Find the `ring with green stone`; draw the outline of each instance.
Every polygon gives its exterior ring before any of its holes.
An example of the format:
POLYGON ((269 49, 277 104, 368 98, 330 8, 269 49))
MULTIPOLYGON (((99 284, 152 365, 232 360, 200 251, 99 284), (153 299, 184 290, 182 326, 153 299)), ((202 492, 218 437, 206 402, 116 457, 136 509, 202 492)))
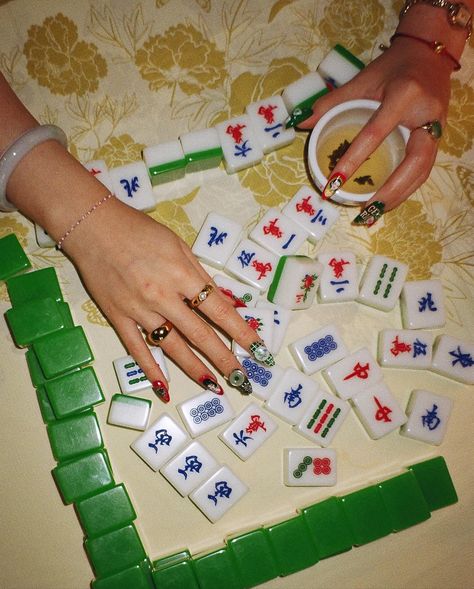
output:
POLYGON ((419 127, 419 128, 423 129, 429 133, 433 138, 437 140, 441 138, 442 134, 442 126, 439 120, 432 120, 434 121, 429 121, 419 127))

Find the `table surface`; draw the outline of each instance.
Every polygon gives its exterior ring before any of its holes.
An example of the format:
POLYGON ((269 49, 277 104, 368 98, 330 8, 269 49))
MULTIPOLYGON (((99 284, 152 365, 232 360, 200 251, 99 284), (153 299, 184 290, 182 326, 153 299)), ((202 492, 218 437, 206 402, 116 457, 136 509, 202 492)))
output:
MULTIPOLYGON (((395 28, 401 2, 339 0, 335 1, 157 0, 98 2, 14 0, 0 3, 0 68, 23 100, 42 123, 56 123, 67 132, 72 153, 82 160, 105 159, 110 168, 140 159, 142 147, 177 138, 180 133, 209 126, 242 112, 247 103, 280 92, 286 85, 313 70, 331 47, 339 41, 367 63, 395 28), (70 57, 61 67, 52 66, 64 54, 70 57)), ((202 439, 219 460, 228 464, 251 486, 248 495, 216 524, 210 524, 194 506, 139 460, 129 448, 136 432, 106 425, 108 402, 96 408, 117 481, 125 481, 138 513, 137 525, 149 556, 156 558, 187 547, 193 554, 219 547, 228 534, 292 516, 298 508, 400 472, 408 464, 441 454, 447 461, 460 499, 458 504, 433 513, 430 521, 319 563, 295 575, 264 584, 269 589, 340 587, 474 588, 472 560, 474 483, 470 443, 474 413, 473 389, 429 372, 384 369, 386 381, 404 407, 412 389, 423 388, 454 398, 454 408, 445 440, 439 448, 405 438, 396 432, 378 441, 370 440, 352 412, 334 442, 339 461, 338 484, 333 488, 286 488, 281 481, 281 448, 306 444, 281 421, 279 430, 253 458, 243 464, 210 432, 202 439)), ((474 332, 473 211, 474 55, 472 40, 463 57, 463 69, 453 77, 450 116, 430 180, 406 203, 371 229, 351 227, 354 209, 342 208, 338 223, 317 246, 304 245, 300 252, 313 256, 320 252, 346 248, 355 252, 361 271, 372 254, 386 254, 410 265, 409 279, 440 278, 444 285, 448 318, 445 328, 436 331, 469 340, 474 332)), ((64 507, 50 473, 55 464, 27 370, 23 351, 14 347, 5 323, 0 328, 0 385, 2 401, 0 507, 3 536, 0 549, 0 588, 5 589, 84 589, 93 575, 82 547, 83 536, 72 506, 64 507)), ((150 216, 168 225, 191 244, 207 212, 217 211, 251 228, 269 206, 282 206, 308 178, 304 163, 305 133, 299 133, 293 145, 268 155, 260 165, 233 176, 222 168, 194 174, 154 190, 159 204, 150 216)), ((118 339, 86 293, 72 265, 58 251, 37 247, 32 225, 19 214, 0 215, 0 237, 15 231, 36 269, 54 265, 76 324, 83 325, 96 357, 94 366, 108 400, 119 390, 111 362, 125 353, 118 339)), ((351 351, 366 344, 375 354, 378 331, 385 327, 401 327, 400 309, 385 313, 355 303, 315 305, 308 311, 295 312, 287 336, 286 344, 320 326, 337 322, 351 351)), ((199 392, 199 388, 171 365, 171 405, 165 409, 177 417, 174 404, 199 392)), ((237 411, 248 402, 227 388, 230 400, 237 411)), ((0 284, 0 312, 10 307, 5 286, 0 284)), ((285 345, 276 360, 283 366, 293 365, 285 345)), ((151 416, 155 419, 164 408, 155 398, 151 416)), ((151 390, 142 395, 154 399, 151 390)))

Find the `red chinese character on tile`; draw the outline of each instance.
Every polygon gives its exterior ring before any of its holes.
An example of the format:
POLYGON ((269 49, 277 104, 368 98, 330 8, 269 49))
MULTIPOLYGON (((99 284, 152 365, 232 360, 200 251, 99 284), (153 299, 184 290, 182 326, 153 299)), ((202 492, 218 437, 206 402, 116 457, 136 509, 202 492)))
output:
POLYGON ((277 105, 273 105, 263 106, 263 105, 259 107, 258 112, 259 115, 262 115, 267 123, 273 123, 275 120, 273 111, 277 109, 277 105))
POLYGON ((353 368, 353 372, 347 375, 343 380, 348 380, 354 377, 357 377, 363 379, 367 379, 369 375, 369 371, 370 367, 369 363, 362 365, 358 362, 353 368))
POLYGON ((275 219, 271 221, 266 225, 263 227, 263 231, 265 235, 269 234, 274 236, 278 238, 281 238, 283 234, 281 230, 277 225, 278 218, 275 218, 275 219))
POLYGON ((375 419, 378 421, 391 422, 391 417, 390 419, 389 415, 392 411, 389 407, 385 406, 382 405, 375 395, 374 398, 376 404, 378 408, 375 415, 375 419))
POLYGON ((258 415, 251 415, 251 420, 248 425, 246 429, 246 433, 250 433, 258 431, 258 429, 262 429, 263 431, 267 431, 264 422, 260 420, 260 416, 258 415))
POLYGON ((399 342, 398 338, 398 334, 392 342, 392 347, 390 351, 394 356, 398 356, 398 354, 403 353, 410 352, 411 350, 411 345, 403 342, 399 342))
POLYGON ((257 279, 259 280, 266 276, 268 272, 272 271, 272 266, 269 262, 265 263, 255 260, 252 262, 252 266, 259 274, 257 279))
POLYGON ((245 125, 238 124, 234 126, 230 125, 229 125, 226 130, 226 134, 227 134, 231 135, 236 144, 240 144, 242 141, 243 137, 242 130, 247 126, 245 125))
POLYGON ((296 208, 297 212, 303 212, 311 216, 315 214, 315 210, 309 202, 311 198, 311 194, 305 198, 303 198, 300 202, 296 203, 296 208))
POLYGON ((344 272, 344 266, 348 264, 350 264, 351 263, 342 259, 338 260, 336 258, 332 258, 329 262, 329 267, 330 265, 333 269, 333 273, 335 278, 341 278, 344 272))
POLYGON ((89 171, 93 176, 97 176, 96 175, 101 173, 101 170, 96 170, 95 168, 91 168, 89 171))

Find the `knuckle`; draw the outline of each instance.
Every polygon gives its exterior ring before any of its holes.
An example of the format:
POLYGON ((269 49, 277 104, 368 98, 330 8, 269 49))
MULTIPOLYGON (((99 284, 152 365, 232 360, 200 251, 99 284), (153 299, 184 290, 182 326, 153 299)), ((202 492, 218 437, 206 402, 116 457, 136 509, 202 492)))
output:
POLYGON ((207 340, 213 336, 214 334, 213 330, 206 324, 202 321, 201 324, 194 326, 188 331, 187 336, 193 344, 199 346, 202 342, 207 340))

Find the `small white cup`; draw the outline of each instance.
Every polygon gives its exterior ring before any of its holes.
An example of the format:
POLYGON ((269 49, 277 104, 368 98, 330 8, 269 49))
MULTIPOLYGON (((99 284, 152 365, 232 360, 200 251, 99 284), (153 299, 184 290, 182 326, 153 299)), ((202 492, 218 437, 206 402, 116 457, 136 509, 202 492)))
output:
MULTIPOLYGON (((311 133, 307 153, 309 169, 313 180, 321 192, 325 189, 328 179, 318 165, 317 154, 318 146, 327 138, 330 133, 343 126, 356 124, 362 128, 381 104, 377 101, 365 99, 346 101, 334 107, 324 114, 315 126, 311 133)), ((405 127, 400 125, 391 132, 385 140, 389 146, 392 158, 391 172, 397 167, 403 158, 404 154, 404 148, 411 132, 405 127)), ((345 205, 359 205, 369 200, 375 192, 356 194, 339 189, 332 195, 331 200, 345 205)))

